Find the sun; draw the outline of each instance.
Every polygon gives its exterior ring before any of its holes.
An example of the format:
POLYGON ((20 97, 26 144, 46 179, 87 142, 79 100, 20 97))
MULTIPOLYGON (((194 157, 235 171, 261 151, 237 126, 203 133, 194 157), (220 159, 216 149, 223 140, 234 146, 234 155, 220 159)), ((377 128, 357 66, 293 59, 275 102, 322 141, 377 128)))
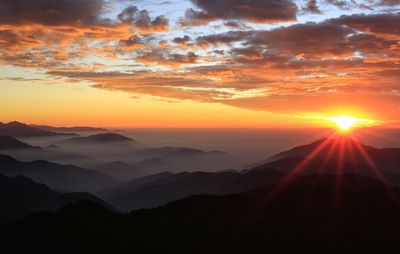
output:
POLYGON ((348 130, 355 126, 357 121, 355 118, 347 116, 338 116, 336 120, 336 124, 338 125, 339 129, 344 130, 348 130))
POLYGON ((349 132, 356 128, 370 127, 377 126, 381 125, 383 122, 379 120, 375 120, 363 118, 361 118, 342 114, 344 115, 340 115, 333 117, 329 117, 323 118, 326 120, 334 123, 336 126, 339 132, 349 132))
POLYGON ((358 124, 358 119, 350 116, 342 116, 344 115, 336 117, 329 119, 332 121, 335 123, 336 123, 337 127, 340 131, 345 132, 349 131, 358 124))

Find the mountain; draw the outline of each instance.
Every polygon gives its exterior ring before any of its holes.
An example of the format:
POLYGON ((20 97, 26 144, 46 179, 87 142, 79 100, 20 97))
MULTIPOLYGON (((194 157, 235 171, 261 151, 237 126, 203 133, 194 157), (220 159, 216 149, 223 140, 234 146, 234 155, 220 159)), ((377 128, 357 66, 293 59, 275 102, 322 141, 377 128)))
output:
POLYGON ((3 241, 3 248, 12 248, 15 252, 34 251, 49 253, 61 245, 66 253, 82 253, 88 250, 94 253, 264 253, 390 253, 398 248, 398 230, 400 226, 399 202, 400 190, 382 182, 355 174, 342 174, 338 186, 338 175, 317 175, 301 176, 285 183, 286 188, 276 191, 282 183, 272 185, 250 192, 225 196, 201 195, 187 198, 156 209, 138 210, 127 215, 115 213, 93 203, 85 202, 68 205, 55 214, 45 213, 0 227, 0 236, 3 241), (41 244, 45 240, 47 244, 41 244))
POLYGON ((237 158, 230 154, 220 151, 205 151, 197 149, 178 147, 162 147, 158 148, 140 149, 130 154, 131 159, 135 160, 136 168, 140 168, 144 171, 150 171, 154 172, 156 168, 158 172, 165 171, 177 172, 188 171, 192 172, 197 171, 202 171, 213 172, 220 170, 233 168, 238 166, 237 158))
POLYGON ((146 159, 133 164, 133 167, 142 172, 148 175, 153 174, 159 172, 177 169, 179 170, 179 168, 175 168, 168 163, 168 158, 163 158, 153 157, 155 158, 146 159))
POLYGON ((5 123, 1 123, 0 121, 0 135, 2 135, 14 137, 25 137, 23 138, 32 137, 36 137, 57 136, 76 136, 76 134, 72 133, 60 133, 44 130, 34 127, 19 122, 13 121, 15 122, 5 123))
POLYGON ((48 145, 44 148, 49 149, 58 149, 60 148, 56 145, 52 144, 48 145))
POLYGON ((142 149, 135 152, 134 156, 141 157, 145 159, 148 159, 156 157, 171 157, 192 156, 197 156, 206 154, 209 155, 225 155, 227 154, 221 151, 205 151, 197 149, 182 147, 172 147, 166 146, 168 147, 161 147, 142 149))
POLYGON ((91 168, 110 175, 120 180, 128 181, 136 178, 166 171, 176 172, 191 171, 189 172, 200 171, 207 171, 214 172, 220 170, 229 169, 238 165, 236 157, 226 153, 218 151, 204 151, 190 148, 174 147, 146 148, 141 148, 134 142, 127 142, 123 143, 119 142, 91 145, 90 149, 84 149, 84 145, 74 144, 63 142, 59 147, 72 151, 79 151, 92 157, 105 162, 91 167, 91 168))
POLYGON ((36 182, 45 184, 52 188, 57 190, 80 191, 96 191, 119 184, 120 182, 110 177, 99 172, 70 165, 61 165, 48 162, 43 160, 27 162, 22 162, 15 159, 10 156, 4 155, 0 155, 0 173, 9 177, 21 175, 30 178, 36 182))
POLYGON ((206 172, 190 173, 185 172, 180 174, 164 173, 158 174, 134 180, 126 184, 98 193, 97 195, 105 200, 117 208, 124 211, 130 211, 134 209, 143 208, 155 207, 166 204, 166 203, 196 194, 208 194, 213 192, 222 182, 235 176, 235 174, 229 173, 204 173, 206 172))
POLYGON ((115 178, 123 181, 130 180, 136 178, 142 177, 152 173, 147 173, 144 171, 135 167, 135 165, 130 164, 120 161, 111 161, 113 162, 97 165, 91 169, 104 173, 111 176, 115 178))
POLYGON ((127 143, 134 142, 134 140, 119 134, 113 133, 102 133, 104 134, 89 135, 91 136, 83 137, 79 137, 65 140, 60 143, 64 143, 79 144, 83 145, 90 144, 90 145, 97 144, 121 143, 127 143))
POLYGON ((274 182, 282 178, 285 174, 274 169, 262 167, 262 168, 249 171, 244 173, 234 172, 190 172, 174 173, 166 172, 135 179, 127 183, 101 191, 97 195, 120 210, 126 211, 130 211, 134 209, 157 207, 176 200, 197 194, 218 194, 237 193, 251 190, 274 182))
POLYGON ((63 132, 90 132, 88 131, 95 132, 93 131, 102 132, 107 132, 108 130, 103 128, 91 127, 80 126, 72 127, 57 127, 45 125, 29 125, 31 126, 40 129, 48 131, 63 132))
POLYGON ((51 149, 47 148, 45 149, 38 147, 34 149, 23 149, 5 150, 1 150, 1 154, 9 155, 18 160, 28 162, 26 161, 40 160, 44 160, 55 163, 62 164, 71 164, 76 165, 82 167, 90 167, 99 163, 100 162, 85 155, 84 155, 62 150, 63 149, 51 149))
POLYGON ((368 166, 372 166, 370 162, 373 162, 374 166, 384 171, 391 172, 396 172, 400 173, 400 148, 386 148, 380 149, 370 146, 358 143, 356 140, 345 136, 340 136, 321 140, 305 145, 296 147, 292 149, 277 154, 268 159, 264 163, 275 161, 283 158, 296 157, 301 157, 305 158, 314 157, 311 159, 322 160, 326 158, 333 160, 343 160, 365 165, 368 166))
POLYGON ((31 214, 45 211, 54 212, 67 204, 83 200, 89 200, 105 207, 109 207, 108 205, 96 197, 88 193, 60 193, 51 189, 43 184, 39 184, 23 176, 9 177, 0 174, 0 223, 20 219, 31 214))
POLYGON ((361 156, 357 157, 357 149, 361 148, 366 150, 368 155, 372 157, 380 166, 390 161, 389 165, 396 165, 396 161, 400 158, 395 154, 396 149, 379 149, 357 143, 353 140, 341 137, 336 139, 328 139, 319 141, 281 153, 268 163, 238 172, 198 172, 188 173, 188 172, 163 175, 163 177, 147 181, 152 176, 134 180, 116 187, 104 190, 98 194, 102 198, 119 209, 127 211, 134 209, 156 207, 178 199, 197 194, 221 194, 238 193, 251 190, 279 180, 290 174, 333 174, 356 173, 400 186, 400 172, 382 170, 361 156), (323 149, 317 148, 324 144, 323 149), (378 155, 382 156, 384 160, 380 159, 378 155))
POLYGON ((20 141, 12 137, 6 136, 0 136, 0 150, 1 154, 9 155, 18 160, 24 161, 41 160, 45 160, 57 163, 65 163, 72 164, 80 166, 92 166, 98 164, 99 162, 86 156, 70 152, 65 152, 61 149, 57 149, 57 147, 53 145, 52 146, 48 146, 44 149, 40 147, 30 145, 26 143, 20 141))
POLYGON ((0 151, 9 150, 31 149, 38 149, 38 148, 22 142, 16 139, 9 136, 0 135, 0 151))

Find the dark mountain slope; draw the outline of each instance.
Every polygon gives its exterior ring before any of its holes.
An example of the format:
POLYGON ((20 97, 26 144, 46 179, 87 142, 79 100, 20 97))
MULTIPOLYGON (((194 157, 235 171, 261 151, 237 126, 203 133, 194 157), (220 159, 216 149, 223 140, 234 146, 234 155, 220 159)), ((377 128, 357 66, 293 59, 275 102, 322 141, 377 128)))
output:
MULTIPOLYGON (((137 178, 168 171, 177 173, 182 172, 194 172, 198 171, 209 172, 213 172, 226 169, 229 169, 238 165, 236 157, 226 153, 218 151, 204 151, 190 148, 172 147, 167 147, 144 149, 134 149, 131 148, 127 150, 120 149, 121 152, 114 156, 117 160, 107 163, 98 165, 92 168, 99 171, 119 179, 127 181, 137 178)), ((104 159, 111 153, 104 152, 104 159)), ((115 147, 114 151, 118 151, 115 147)), ((109 146, 105 148, 111 148, 109 146)))
POLYGON ((46 211, 56 211, 67 204, 73 202, 80 200, 89 200, 97 203, 103 206, 110 207, 96 197, 88 193, 60 193, 53 190, 43 184, 39 184, 27 178, 20 176, 10 178, 2 175, 0 175, 0 222, 3 222, 20 219, 30 214, 46 211))
POLYGON ((57 163, 63 164, 67 163, 85 167, 94 165, 99 162, 86 156, 78 154, 71 152, 65 152, 54 145, 48 146, 44 149, 38 146, 33 146, 26 143, 20 141, 12 137, 6 136, 0 136, 0 153, 11 156, 16 159, 22 161, 45 160, 57 163))
POLYGON ((3 174, 7 176, 15 176, 20 175, 25 176, 37 182, 46 184, 47 185, 54 189, 60 190, 81 191, 94 191, 113 186, 119 183, 118 181, 108 176, 95 171, 82 168, 70 165, 61 165, 44 161, 23 162, 16 160, 10 156, 4 155, 0 155, 0 174, 3 174))
POLYGON ((133 180, 128 183, 119 186, 104 190, 97 194, 102 198, 119 209, 126 211, 130 211, 134 209, 156 207, 167 203, 176 200, 197 194, 222 194, 242 192, 251 190, 269 184, 282 178, 286 174, 269 168, 264 168, 243 173, 235 172, 186 172, 174 174, 175 173, 163 173, 149 176, 133 180))
POLYGON ((347 161, 353 161, 353 162, 370 166, 368 160, 373 162, 375 166, 385 171, 392 172, 400 172, 400 148, 388 148, 380 149, 370 146, 358 143, 356 140, 343 136, 344 137, 339 137, 324 139, 305 145, 296 147, 287 151, 285 151, 273 156, 263 163, 266 163, 289 157, 308 157, 312 154, 315 159, 324 159, 328 157, 332 160, 339 160, 342 158, 347 161), (317 150, 319 151, 317 153, 313 152, 317 150), (365 157, 370 158, 367 160, 365 157))
POLYGON ((341 175, 339 186, 337 176, 321 175, 316 183, 316 175, 298 177, 270 199, 277 186, 271 186, 247 193, 224 196, 195 196, 155 209, 134 211, 128 215, 115 214, 91 203, 82 203, 68 206, 56 214, 43 214, 15 223, 3 226, 0 230, 5 247, 10 246, 16 251, 31 250, 49 253, 59 246, 63 246, 62 251, 78 253, 90 252, 95 253, 357 253, 389 253, 398 248, 399 237, 397 233, 400 226, 400 208, 393 200, 393 196, 400 198, 400 190, 373 179, 354 174, 341 175), (42 239, 46 239, 46 244, 42 244, 42 239), (392 191, 390 196, 386 190, 392 191))
MULTIPOLYGON (((219 172, 209 173, 203 172, 172 174, 166 175, 162 178, 158 178, 153 181, 147 181, 143 184, 135 180, 129 183, 103 191, 99 194, 102 198, 120 209, 128 211, 134 209, 156 207, 175 200, 196 194, 221 194, 238 193, 251 190, 277 181, 294 171, 297 174, 333 174, 356 173, 400 186, 400 175, 394 171, 384 171, 369 164, 361 154, 357 158, 356 151, 361 145, 352 140, 340 138, 338 139, 327 140, 326 147, 313 157, 304 157, 313 153, 324 140, 302 147, 293 149, 289 152, 281 153, 282 156, 276 156, 277 160, 265 164, 242 172, 223 173, 219 172), (340 151, 342 146, 347 148, 340 151), (306 152, 292 152, 297 150, 306 152)), ((367 146, 362 146, 373 158, 373 154, 385 154, 385 160, 381 160, 380 166, 386 161, 395 162, 398 158, 396 154, 388 151, 393 151, 397 149, 378 149, 367 146)), ((375 159, 379 162, 379 156, 375 159)))
POLYGON ((8 150, 9 151, 25 149, 40 149, 40 148, 29 145, 9 136, 0 135, 0 151, 8 150))
POLYGON ((130 164, 120 161, 111 161, 113 162, 97 165, 93 167, 92 168, 92 169, 103 173, 111 176, 117 179, 124 181, 145 176, 146 174, 147 173, 135 167, 134 165, 130 164))

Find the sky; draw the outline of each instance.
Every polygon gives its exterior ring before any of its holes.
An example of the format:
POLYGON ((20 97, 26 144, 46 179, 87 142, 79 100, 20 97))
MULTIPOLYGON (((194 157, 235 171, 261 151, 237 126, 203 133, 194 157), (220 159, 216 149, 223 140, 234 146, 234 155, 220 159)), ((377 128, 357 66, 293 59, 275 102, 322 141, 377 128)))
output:
POLYGON ((329 126, 333 116, 348 115, 357 118, 366 125, 400 126, 400 0, 202 0, 34 0, 0 0, 0 122, 15 121, 63 126, 86 125, 110 127, 169 128, 284 128, 288 127, 329 126))

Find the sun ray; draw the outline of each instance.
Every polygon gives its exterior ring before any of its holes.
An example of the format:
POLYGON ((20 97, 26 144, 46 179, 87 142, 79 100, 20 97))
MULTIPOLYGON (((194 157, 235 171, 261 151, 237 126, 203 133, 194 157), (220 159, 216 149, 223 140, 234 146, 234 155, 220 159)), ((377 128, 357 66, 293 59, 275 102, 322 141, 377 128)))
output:
POLYGON ((331 160, 333 155, 337 148, 338 142, 338 140, 337 139, 333 139, 326 156, 324 156, 321 167, 317 169, 316 176, 312 185, 311 186, 310 191, 317 185, 320 178, 323 173, 325 173, 326 170, 328 165, 331 160))
POLYGON ((363 147, 359 143, 355 142, 355 146, 367 163, 372 170, 372 171, 378 179, 379 180, 381 181, 383 186, 395 203, 399 208, 400 206, 400 201, 398 197, 391 187, 390 186, 391 183, 387 179, 385 175, 384 174, 374 162, 370 157, 363 147))
POLYGON ((333 134, 321 142, 315 150, 314 150, 305 158, 292 170, 278 183, 268 195, 265 200, 266 204, 270 201, 290 183, 297 175, 301 173, 304 169, 312 160, 316 158, 319 153, 328 146, 331 141, 331 138, 335 135, 333 134))
POLYGON ((339 142, 337 150, 338 154, 337 162, 337 166, 335 174, 336 174, 335 181, 333 202, 335 203, 333 204, 335 209, 339 209, 340 207, 341 198, 342 190, 342 178, 344 171, 344 166, 345 144, 346 140, 342 139, 339 139, 339 142))

